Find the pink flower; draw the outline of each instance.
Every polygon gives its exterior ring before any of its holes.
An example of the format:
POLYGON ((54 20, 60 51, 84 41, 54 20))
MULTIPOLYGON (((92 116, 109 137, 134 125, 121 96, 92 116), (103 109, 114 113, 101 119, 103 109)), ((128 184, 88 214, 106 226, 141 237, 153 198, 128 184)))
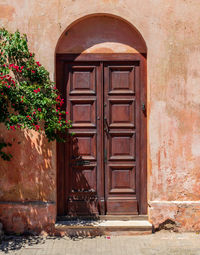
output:
POLYGON ((38 111, 41 112, 43 110, 40 108, 38 108, 38 111))
POLYGON ((56 99, 57 102, 60 102, 61 99, 59 95, 58 95, 56 99))
POLYGON ((33 73, 35 73, 35 71, 33 70, 30 71, 33 73))
POLYGON ((61 99, 60 104, 61 107, 64 103, 64 99, 61 99))
POLYGON ((15 130, 15 126, 14 125, 12 126, 9 127, 14 131, 15 130))
POLYGON ((17 71, 19 71, 19 66, 13 66, 13 68, 17 71))
POLYGON ((40 93, 40 88, 36 89, 33 91, 37 94, 39 91, 40 93))
POLYGON ((42 66, 41 65, 38 60, 36 63, 38 66, 42 66))

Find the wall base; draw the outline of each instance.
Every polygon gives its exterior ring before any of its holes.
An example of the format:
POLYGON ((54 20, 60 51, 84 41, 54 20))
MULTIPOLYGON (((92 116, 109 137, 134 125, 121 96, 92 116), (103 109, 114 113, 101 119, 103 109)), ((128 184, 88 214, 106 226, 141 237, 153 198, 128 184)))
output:
MULTIPOLYGON (((56 204, 53 202, 48 203, 46 202, 35 201, 33 202, 0 202, 0 222, 3 222, 4 231, 8 233, 29 233, 38 234, 43 231, 45 231, 50 234, 54 234, 55 229, 56 215, 56 204)), ((149 221, 153 224, 154 228, 159 228, 161 224, 170 220, 175 223, 176 227, 178 231, 200 231, 200 201, 149 201, 149 221)))
POLYGON ((200 231, 200 201, 150 201, 149 204, 149 219, 152 224, 153 224, 154 228, 159 228, 160 224, 168 220, 170 220, 174 222, 176 226, 177 231, 200 231))
POLYGON ((4 231, 8 233, 29 233, 38 234, 43 230, 49 233, 52 233, 54 229, 56 218, 56 206, 54 202, 48 203, 36 201, 32 202, 0 202, 0 220, 3 224, 4 231))

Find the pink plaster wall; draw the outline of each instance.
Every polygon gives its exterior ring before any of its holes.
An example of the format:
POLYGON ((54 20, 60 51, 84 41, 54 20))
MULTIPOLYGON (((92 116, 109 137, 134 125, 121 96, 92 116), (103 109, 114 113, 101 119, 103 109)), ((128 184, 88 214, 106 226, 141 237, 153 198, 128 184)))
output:
MULTIPOLYGON (((57 44, 61 35, 66 39, 57 49, 60 52, 76 52, 80 50, 87 52, 100 52, 104 51, 127 52, 143 51, 144 45, 139 45, 133 39, 135 31, 131 26, 135 27, 141 34, 147 46, 148 118, 148 191, 149 217, 155 226, 169 218, 177 221, 183 230, 200 230, 199 222, 200 208, 200 98, 200 74, 199 70, 200 62, 200 2, 195 0, 178 0, 174 1, 158 0, 89 0, 81 1, 75 0, 29 1, 23 0, 17 1, 1 0, 0 5, 0 26, 4 26, 11 31, 19 30, 28 35, 30 49, 36 53, 36 57, 50 72, 52 78, 54 77, 55 67, 54 63, 57 44), (111 18, 103 18, 106 23, 109 33, 98 27, 102 16, 97 19, 94 24, 83 18, 99 13, 120 17, 112 23, 117 27, 120 23, 126 38, 122 37, 118 31, 111 36, 112 26, 111 18), (68 27, 68 38, 76 37, 78 29, 83 37, 78 43, 74 44, 75 40, 68 40, 64 33, 68 27), (120 19, 128 20, 127 26, 121 24, 120 19), (92 38, 86 41, 83 36, 92 34, 92 38), (80 30, 84 23, 88 25, 86 31, 80 30), (101 38, 100 33, 104 34, 105 42, 101 38), (99 40, 95 35, 95 31, 98 31, 99 40), (110 40, 115 37, 114 43, 110 40), (82 23, 76 23, 80 19, 82 23), (70 25, 74 23, 78 26, 70 25)), ((0 162, 1 179, 0 184, 0 201, 15 200, 28 200, 55 201, 56 193, 56 161, 55 144, 48 144, 42 136, 34 133, 26 134, 19 133, 15 135, 2 129, 2 136, 7 136, 11 141, 15 137, 16 141, 13 145, 14 157, 12 163, 0 162), (21 140, 21 144, 17 144, 18 138, 21 140)))
POLYGON ((55 205, 47 203, 40 204, 36 202, 35 203, 25 203, 24 204, 12 203, 13 204, 8 203, 0 204, 0 218, 3 223, 4 228, 7 232, 20 234, 25 232, 34 234, 44 231, 49 233, 53 233, 55 228, 54 226, 55 224, 56 210, 55 205))
POLYGON ((1 131, 0 138, 4 138, 13 145, 4 150, 10 152, 14 158, 9 162, 0 160, 0 201, 33 201, 37 200, 44 201, 55 201, 56 195, 56 180, 55 163, 52 159, 52 156, 55 151, 55 144, 51 143, 52 144, 48 143, 42 134, 39 134, 34 131, 7 131, 5 128, 1 127, 1 131))

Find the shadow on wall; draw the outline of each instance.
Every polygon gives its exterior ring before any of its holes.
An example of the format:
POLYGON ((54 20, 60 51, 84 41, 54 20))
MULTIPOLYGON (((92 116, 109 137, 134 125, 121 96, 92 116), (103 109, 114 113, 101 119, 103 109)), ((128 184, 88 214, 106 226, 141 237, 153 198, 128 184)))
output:
POLYGON ((82 151, 81 144, 79 141, 81 137, 72 137, 70 143, 70 163, 69 161, 70 170, 69 177, 71 181, 68 185, 69 187, 69 195, 67 207, 67 214, 74 216, 85 215, 89 216, 93 215, 97 215, 99 211, 98 205, 97 194, 96 189, 97 191, 96 180, 96 164, 91 161, 88 161, 85 157, 81 152, 82 151))
POLYGON ((54 148, 52 143, 48 143, 42 134, 30 130, 20 131, 9 131, 1 126, 1 133, 0 138, 6 137, 6 142, 10 142, 12 146, 6 149, 13 157, 10 162, 4 161, 0 158, 0 171, 1 175, 0 182, 0 221, 3 223, 5 231, 20 233, 33 230, 38 231, 48 228, 55 222, 56 214, 55 204, 56 190, 56 177, 55 158, 53 158, 53 152, 54 148))
POLYGON ((56 49, 56 53, 135 53, 139 52, 142 53, 146 53, 147 51, 146 45, 144 40, 140 34, 132 25, 118 17, 101 15, 99 16, 84 17, 80 20, 76 21, 76 23, 71 25, 63 34, 58 42, 56 49))
MULTIPOLYGON (((56 218, 56 171, 54 154, 54 148, 53 143, 48 143, 42 134, 37 132, 28 130, 22 131, 9 131, 2 126, 0 138, 8 137, 8 142, 12 143, 12 146, 7 148, 6 152, 11 153, 13 157, 10 162, 4 161, 0 158, 0 171, 1 175, 0 184, 0 222, 3 222, 4 230, 8 233, 39 233, 44 230, 50 233, 54 233, 55 222, 56 218)), ((96 193, 96 171, 95 167, 88 166, 84 165, 80 165, 84 160, 81 155, 77 137, 72 137, 70 145, 72 146, 70 150, 72 157, 71 166, 71 182, 69 186, 70 192, 67 206, 68 214, 72 216, 85 215, 95 215, 99 212, 98 207, 96 193)))

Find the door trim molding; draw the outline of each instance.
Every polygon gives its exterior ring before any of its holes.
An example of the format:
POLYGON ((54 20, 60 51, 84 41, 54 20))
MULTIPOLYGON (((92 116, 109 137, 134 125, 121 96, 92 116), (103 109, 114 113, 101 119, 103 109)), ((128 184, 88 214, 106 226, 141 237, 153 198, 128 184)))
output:
MULTIPOLYGON (((56 54, 56 71, 55 75, 56 85, 60 92, 63 93, 64 91, 63 84, 64 80, 64 62, 69 61, 118 61, 140 61, 140 86, 144 88, 140 91, 140 98, 141 102, 147 106, 147 75, 146 54, 134 53, 94 53, 74 54, 62 53, 60 54, 56 54)), ((139 185, 140 188, 139 193, 139 215, 147 215, 147 114, 141 114, 141 130, 144 130, 141 133, 141 138, 140 145, 142 156, 140 160, 140 164, 141 168, 140 170, 139 185)), ((63 143, 57 143, 57 215, 65 215, 65 201, 64 190, 65 186, 64 182, 65 176, 65 164, 64 159, 60 156, 66 148, 63 143)))
POLYGON ((141 53, 143 54, 137 53, 93 53, 75 54, 61 53, 57 53, 55 58, 61 61, 118 61, 138 61, 146 59, 146 53, 141 53))

